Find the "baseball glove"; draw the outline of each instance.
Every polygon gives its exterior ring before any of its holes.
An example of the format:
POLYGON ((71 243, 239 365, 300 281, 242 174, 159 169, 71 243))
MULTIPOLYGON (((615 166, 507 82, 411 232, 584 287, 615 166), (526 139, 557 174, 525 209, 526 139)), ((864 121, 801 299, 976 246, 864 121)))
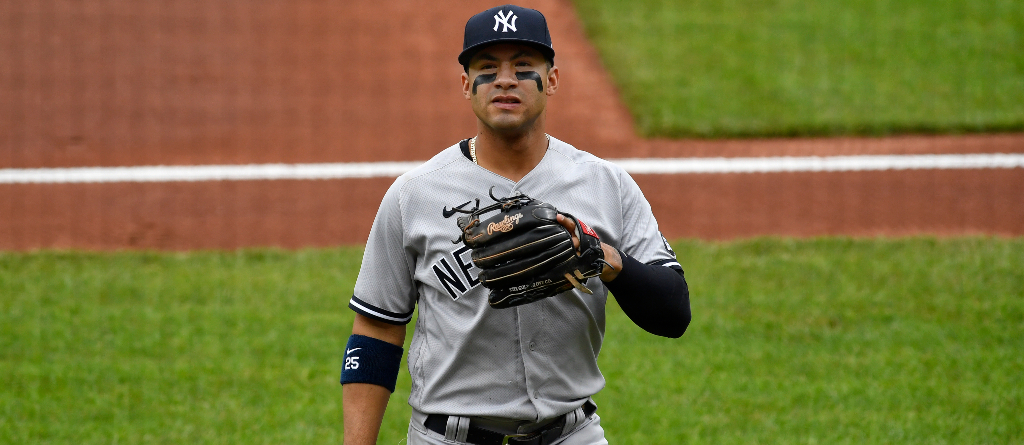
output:
POLYGON ((574 287, 588 294, 593 293, 584 285, 588 279, 599 275, 606 264, 598 235, 581 221, 568 213, 561 213, 575 222, 576 235, 580 242, 579 249, 574 249, 571 233, 555 219, 559 213, 554 206, 531 198, 520 193, 506 198, 496 198, 491 190, 490 196, 496 203, 480 208, 479 199, 472 210, 457 210, 468 214, 457 219, 457 223, 462 233, 455 243, 462 242, 472 250, 472 261, 481 271, 477 277, 489 291, 489 304, 495 308, 506 308, 529 303, 561 293, 574 287), (485 215, 495 211, 495 215, 482 219, 485 215))

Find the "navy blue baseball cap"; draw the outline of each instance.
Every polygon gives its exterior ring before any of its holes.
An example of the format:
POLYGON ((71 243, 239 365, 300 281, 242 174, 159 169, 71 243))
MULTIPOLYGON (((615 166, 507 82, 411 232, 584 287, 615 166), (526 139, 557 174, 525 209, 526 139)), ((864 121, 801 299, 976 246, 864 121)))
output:
POLYGON ((486 46, 499 43, 519 43, 531 45, 539 50, 545 58, 552 62, 555 54, 551 44, 551 39, 545 17, 539 11, 514 5, 506 5, 492 8, 475 15, 468 20, 466 24, 464 37, 464 48, 457 59, 465 68, 476 52, 486 46))

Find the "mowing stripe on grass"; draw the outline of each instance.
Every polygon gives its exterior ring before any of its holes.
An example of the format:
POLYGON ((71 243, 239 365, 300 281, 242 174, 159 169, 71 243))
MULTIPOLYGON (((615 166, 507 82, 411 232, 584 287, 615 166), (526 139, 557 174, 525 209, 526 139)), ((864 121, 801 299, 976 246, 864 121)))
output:
MULTIPOLYGON (((422 161, 405 162, 236 165, 160 166, 53 168, 15 169, 0 169, 0 184, 55 183, 167 182, 274 180, 315 180, 380 177, 396 177, 420 165, 422 161)), ((943 155, 889 155, 867 156, 800 157, 708 158, 675 158, 609 159, 632 174, 741 173, 862 171, 935 169, 1001 169, 1024 168, 1024 154, 949 154, 943 155)))

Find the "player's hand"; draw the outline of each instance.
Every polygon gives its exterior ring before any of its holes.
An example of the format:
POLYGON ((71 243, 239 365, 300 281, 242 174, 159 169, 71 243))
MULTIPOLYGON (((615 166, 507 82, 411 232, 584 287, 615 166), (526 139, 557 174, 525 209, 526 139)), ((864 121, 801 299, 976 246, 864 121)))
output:
MULTIPOLYGON (((601 246, 604 254, 604 260, 613 267, 605 266, 600 275, 600 279, 605 282, 612 281, 622 269, 622 260, 617 250, 605 243, 601 242, 601 246)), ((566 217, 559 213, 556 218, 558 223, 567 229, 570 233, 574 248, 579 255, 579 248, 580 242, 576 234, 576 226, 572 219, 566 217)))
POLYGON ((556 218, 558 223, 567 229, 571 236, 573 243, 574 249, 578 252, 580 243, 579 239, 576 235, 576 226, 574 222, 570 219, 559 213, 556 218))

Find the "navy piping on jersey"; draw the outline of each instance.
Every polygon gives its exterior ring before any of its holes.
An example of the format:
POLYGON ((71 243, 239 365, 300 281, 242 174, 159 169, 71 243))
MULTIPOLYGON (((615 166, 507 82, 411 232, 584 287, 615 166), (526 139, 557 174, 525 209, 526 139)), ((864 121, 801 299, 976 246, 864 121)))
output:
POLYGON ((375 320, 394 325, 403 325, 407 324, 411 321, 414 310, 404 313, 397 313, 384 310, 369 304, 359 299, 353 295, 350 301, 349 306, 352 310, 360 314, 375 320))
POLYGON ((471 161, 473 161, 470 151, 469 140, 471 139, 465 139, 459 142, 460 149, 464 156, 471 161))
POLYGON ((677 270, 678 272, 682 272, 682 268, 680 263, 675 259, 664 259, 660 260, 656 260, 648 262, 649 265, 662 266, 668 267, 677 270))

